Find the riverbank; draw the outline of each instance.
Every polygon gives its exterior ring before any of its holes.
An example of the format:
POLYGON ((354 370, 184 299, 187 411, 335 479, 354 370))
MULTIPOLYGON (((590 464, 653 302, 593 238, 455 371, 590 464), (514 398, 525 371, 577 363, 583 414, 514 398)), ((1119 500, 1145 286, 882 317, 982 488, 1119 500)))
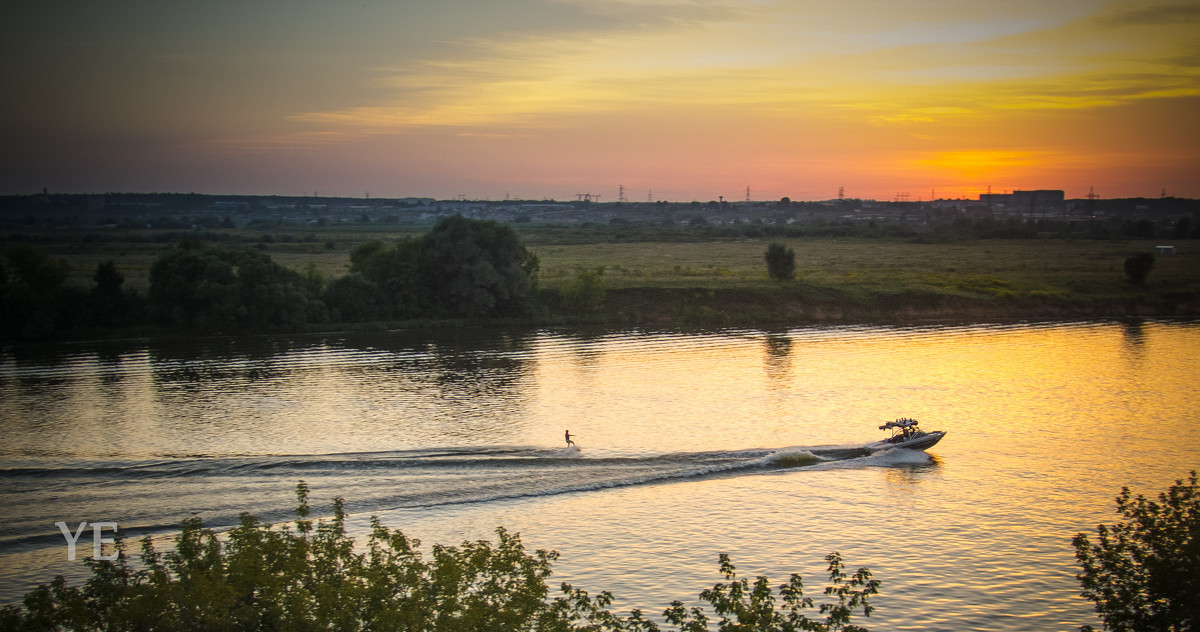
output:
POLYGON ((849 324, 923 324, 933 322, 1061 321, 1087 319, 1200 319, 1200 294, 1161 295, 1152 293, 1121 298, 1043 297, 972 297, 907 291, 864 296, 853 296, 828 288, 794 287, 775 290, 682 288, 629 288, 609 291, 603 312, 590 318, 575 316, 573 321, 660 326, 693 325, 755 326, 772 325, 849 324))
POLYGON ((1125 296, 1094 297, 1074 296, 970 296, 908 290, 870 294, 793 282, 759 287, 710 288, 706 287, 626 287, 607 290, 600 308, 585 313, 565 308, 558 289, 542 289, 536 315, 492 320, 470 319, 429 319, 311 326, 307 333, 317 333, 411 329, 473 329, 495 327, 530 327, 563 326, 617 328, 772 328, 817 325, 908 325, 1106 320, 1200 320, 1200 292, 1131 291, 1125 296))

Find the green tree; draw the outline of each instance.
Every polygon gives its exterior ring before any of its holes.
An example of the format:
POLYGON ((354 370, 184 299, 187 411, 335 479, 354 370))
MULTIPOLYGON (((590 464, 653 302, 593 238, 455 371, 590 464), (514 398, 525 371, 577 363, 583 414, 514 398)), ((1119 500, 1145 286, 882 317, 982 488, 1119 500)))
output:
POLYGON ((361 273, 366 273, 368 267, 374 267, 373 259, 386 250, 387 246, 382 241, 376 240, 370 240, 355 247, 350 254, 351 268, 355 271, 361 273))
POLYGON ((188 329, 206 330, 289 329, 319 317, 321 307, 306 293, 304 280, 301 275, 272 261, 268 255, 258 251, 209 248, 188 244, 160 256, 151 267, 147 307, 153 317, 160 322, 188 329))
POLYGON ((1192 221, 1190 217, 1185 216, 1178 219, 1172 233, 1174 238, 1179 239, 1187 239, 1191 237, 1192 229, 1192 221))
MULTIPOLYGON (((363 279, 378 287, 384 302, 384 312, 389 316, 417 316, 426 311, 429 301, 420 282, 420 270, 423 248, 421 239, 402 239, 390 246, 378 241, 370 241, 356 247, 351 253, 351 273, 360 274, 363 279)), ((346 288, 357 287, 361 289, 361 284, 354 283, 346 288)), ((344 306, 330 304, 331 308, 344 306)))
POLYGON ((1154 222, 1148 219, 1141 219, 1136 221, 1130 220, 1126 220, 1119 230, 1119 234, 1130 237, 1146 239, 1153 239, 1156 235, 1156 228, 1154 222))
POLYGON ((308 262, 301 271, 302 287, 306 294, 313 297, 318 296, 322 293, 326 283, 325 274, 312 262, 308 262))
POLYGON ((511 227, 494 221, 475 220, 456 215, 442 219, 422 238, 421 275, 423 285, 435 307, 448 314, 471 317, 518 314, 526 309, 534 292, 538 259, 523 244, 511 227))
POLYGON ((236 309, 233 287, 237 279, 231 264, 222 253, 185 243, 180 247, 157 258, 150 271, 150 285, 147 298, 150 315, 159 322, 185 328, 206 329, 217 329, 228 325, 227 317, 236 309))
POLYGON ((1141 252, 1126 258, 1124 265, 1124 269, 1127 276, 1131 283, 1138 285, 1144 284, 1147 277, 1154 267, 1156 260, 1153 254, 1146 252, 1141 252))
POLYGON ((1197 473, 1193 469, 1186 484, 1180 479, 1164 493, 1160 493, 1156 502, 1139 495, 1134 498, 1126 486, 1116 499, 1117 511, 1126 519, 1111 526, 1099 525, 1097 529, 1098 542, 1094 545, 1085 533, 1078 533, 1073 540, 1077 560, 1083 570, 1077 577, 1083 589, 1082 596, 1093 602, 1107 629, 1117 632, 1200 630, 1200 490, 1197 486, 1197 473))
POLYGON ((41 249, 26 245, 17 245, 6 250, 0 263, 0 338, 35 338, 51 335, 57 330, 67 327, 70 317, 74 315, 74 297, 66 284, 70 268, 65 261, 53 259, 41 249))
POLYGON ((326 287, 322 296, 324 303, 328 306, 332 320, 336 322, 365 322, 389 319, 392 313, 391 303, 377 284, 367 280, 360 273, 352 272, 330 282, 326 287))
POLYGON ((768 267, 769 278, 779 281, 793 280, 795 273, 795 252, 784 243, 774 242, 768 246, 764 256, 768 267))
POLYGON ((91 311, 95 324, 102 327, 109 327, 127 324, 127 301, 121 286, 124 281, 124 275, 118 271, 113 261, 109 260, 98 265, 93 277, 96 284, 91 291, 91 311))
POLYGON ((581 268, 577 270, 572 281, 562 288, 561 293, 564 307, 572 311, 580 313, 596 313, 603 309, 606 297, 606 289, 603 277, 603 267, 597 268, 581 268))

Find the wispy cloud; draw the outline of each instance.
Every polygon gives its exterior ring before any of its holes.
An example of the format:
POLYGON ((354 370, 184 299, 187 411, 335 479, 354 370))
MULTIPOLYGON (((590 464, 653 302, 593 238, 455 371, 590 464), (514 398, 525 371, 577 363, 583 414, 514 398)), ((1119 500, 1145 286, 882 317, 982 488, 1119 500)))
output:
POLYGON ((795 108, 810 116, 819 104, 850 110, 877 109, 872 103, 901 109, 874 120, 919 121, 985 108, 1076 108, 1110 106, 1129 99, 1186 97, 1198 89, 1195 75, 1172 67, 1168 51, 1179 61, 1181 52, 1144 44, 1144 34, 1096 36, 1094 24, 1157 24, 1200 15, 1192 3, 1119 8, 1098 16, 1083 11, 1087 4, 1069 3, 1075 10, 1020 19, 994 19, 950 9, 952 4, 926 0, 927 8, 945 12, 913 15, 891 6, 853 21, 845 7, 836 12, 815 3, 739 2, 720 0, 668 0, 595 2, 553 0, 616 18, 601 28, 464 38, 455 43, 456 55, 404 64, 402 68, 381 68, 379 83, 392 91, 393 98, 327 112, 309 112, 290 117, 294 121, 398 131, 414 126, 549 126, 561 114, 610 112, 702 104, 743 106, 750 112, 795 108), (947 102, 938 107, 926 99, 931 91, 947 102))
POLYGON ((549 0, 553 3, 576 6, 590 14, 613 18, 618 28, 653 28, 674 27, 687 24, 740 22, 774 13, 773 3, 760 0, 631 0, 549 0))
MULTIPOLYGON (((22 99, 7 131, 34 137, 54 132, 64 144, 88 131, 95 137, 163 130, 212 155, 328 155, 360 156, 372 166, 436 153, 448 179, 481 170, 498 183, 513 173, 550 172, 562 182, 599 172, 615 178, 631 165, 680 179, 735 172, 786 183, 793 174, 856 170, 864 180, 880 174, 975 174, 989 169, 1015 173, 1065 162, 1071 147, 1109 134, 1086 134, 1084 125, 1169 128, 1146 113, 1169 117, 1175 127, 1196 128, 1186 106, 1200 100, 1200 46, 1195 37, 1200 1, 1024 0, 984 3, 949 0, 538 0, 375 3, 343 9, 313 0, 296 0, 298 8, 284 16, 260 3, 236 4, 238 20, 205 19, 205 10, 160 11, 140 27, 133 4, 107 19, 131 52, 160 54, 131 60, 105 52, 116 34, 96 41, 80 34, 109 33, 77 18, 67 33, 37 46, 48 52, 45 63, 18 67, 18 81, 51 104, 22 99), (275 34, 268 27, 282 18, 290 27, 275 34), (47 68, 75 73, 61 78, 47 68)), ((1158 155, 1195 156, 1193 136, 1164 134, 1154 137, 1158 155)), ((11 52, 33 48, 39 34, 8 45, 11 52)), ((1089 155, 1132 151, 1089 144, 1089 155)), ((50 21, 50 9, 21 5, 50 21)), ((405 169, 430 173, 434 168, 409 162, 405 169)), ((108 14, 91 6, 88 18, 108 14)))
POLYGON ((1175 25, 1200 23, 1200 4, 1192 2, 1156 3, 1130 3, 1115 8, 1097 17, 1097 23, 1109 27, 1143 26, 1148 25, 1175 25))

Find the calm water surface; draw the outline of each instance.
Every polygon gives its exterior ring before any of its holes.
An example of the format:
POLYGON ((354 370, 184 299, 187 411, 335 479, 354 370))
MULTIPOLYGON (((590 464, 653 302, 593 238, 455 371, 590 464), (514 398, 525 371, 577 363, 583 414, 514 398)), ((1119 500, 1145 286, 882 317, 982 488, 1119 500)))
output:
POLYGON ((411 333, 205 341, 192 344, 113 343, 6 349, 0 353, 0 603, 16 603, 30 587, 57 574, 85 577, 83 561, 66 561, 66 543, 54 522, 115 521, 129 534, 163 534, 196 513, 211 526, 230 525, 242 510, 276 522, 289 519, 297 479, 309 482, 317 506, 344 495, 357 534, 372 514, 429 544, 492 537, 496 525, 519 533, 528 547, 560 550, 554 578, 591 591, 612 590, 622 610, 636 606, 657 614, 673 599, 688 601, 718 580, 717 554, 729 552, 742 575, 767 575, 777 584, 799 571, 815 597, 823 584, 824 554, 839 550, 850 567, 869 566, 883 584, 871 630, 1068 630, 1095 620, 1074 579, 1072 535, 1115 519, 1113 499, 1123 485, 1153 495, 1200 464, 1196 401, 1200 400, 1200 324, 1073 324, 928 328, 849 327, 703 333, 534 331, 411 333), (903 451, 864 456, 854 448, 882 437, 877 425, 903 415, 950 434, 927 453, 903 451), (562 434, 569 427, 580 448, 564 450, 562 434))

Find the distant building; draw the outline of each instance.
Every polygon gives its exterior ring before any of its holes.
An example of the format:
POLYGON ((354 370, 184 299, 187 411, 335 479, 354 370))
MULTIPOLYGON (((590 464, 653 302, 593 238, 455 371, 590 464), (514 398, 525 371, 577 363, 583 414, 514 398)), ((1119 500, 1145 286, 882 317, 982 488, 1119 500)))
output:
POLYGON ((1065 213, 1066 209, 1065 192, 1061 190, 1036 190, 1028 191, 1016 190, 1011 193, 997 194, 980 194, 979 201, 996 212, 1025 215, 1060 215, 1065 213))

